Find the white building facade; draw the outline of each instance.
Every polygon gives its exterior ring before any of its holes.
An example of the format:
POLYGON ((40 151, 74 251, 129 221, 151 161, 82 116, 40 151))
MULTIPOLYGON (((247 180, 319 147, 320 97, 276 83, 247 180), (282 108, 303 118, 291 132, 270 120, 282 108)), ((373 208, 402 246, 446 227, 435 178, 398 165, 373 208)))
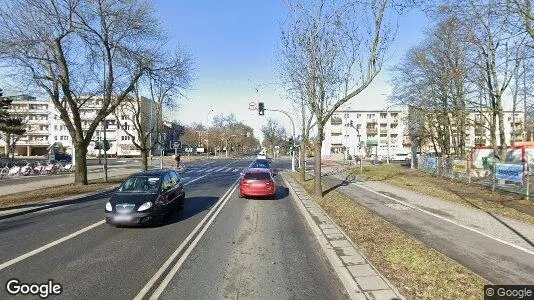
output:
MULTIPOLYGON (((52 102, 48 100, 39 100, 34 97, 24 95, 8 97, 13 100, 8 111, 14 116, 22 118, 27 125, 25 134, 16 142, 15 151, 15 156, 44 156, 48 154, 49 147, 55 144, 69 153, 73 154, 73 145, 71 137, 67 128, 59 116, 59 112, 55 108, 52 102)), ((132 108, 131 103, 118 107, 116 111, 105 118, 106 122, 102 122, 93 135, 92 140, 88 147, 88 156, 97 156, 104 153, 95 148, 96 143, 104 141, 104 135, 111 148, 106 152, 111 156, 140 156, 140 151, 136 149, 132 141, 133 137, 138 140, 137 131, 133 124, 136 112, 141 112, 141 125, 144 129, 155 128, 155 124, 161 121, 161 111, 160 106, 150 99, 142 97, 139 106, 132 108)), ((85 102, 80 111, 82 123, 82 128, 87 129, 96 117, 102 106, 102 98, 96 97, 85 102)), ((0 139, 0 146, 4 146, 4 151, 7 152, 6 142, 0 139)), ((137 101, 132 104, 137 105, 137 101)))
POLYGON ((403 137, 405 133, 406 126, 405 121, 407 115, 407 111, 401 110, 340 110, 335 112, 325 126, 325 134, 322 146, 322 155, 326 157, 338 158, 342 158, 347 155, 368 156, 374 155, 383 156, 409 152, 409 148, 403 147, 403 137))

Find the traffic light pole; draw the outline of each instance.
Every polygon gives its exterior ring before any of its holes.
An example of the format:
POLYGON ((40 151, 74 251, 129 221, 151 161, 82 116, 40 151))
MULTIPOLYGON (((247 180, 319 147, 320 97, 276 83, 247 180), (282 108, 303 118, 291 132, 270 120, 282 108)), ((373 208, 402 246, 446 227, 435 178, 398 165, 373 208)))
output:
POLYGON ((292 126, 292 141, 293 141, 291 146, 292 148, 291 152, 292 156, 291 161, 291 166, 292 172, 295 172, 296 171, 295 160, 295 127, 294 122, 292 118, 289 113, 285 112, 287 111, 272 109, 263 109, 266 111, 272 111, 279 112, 284 114, 290 119, 292 126))

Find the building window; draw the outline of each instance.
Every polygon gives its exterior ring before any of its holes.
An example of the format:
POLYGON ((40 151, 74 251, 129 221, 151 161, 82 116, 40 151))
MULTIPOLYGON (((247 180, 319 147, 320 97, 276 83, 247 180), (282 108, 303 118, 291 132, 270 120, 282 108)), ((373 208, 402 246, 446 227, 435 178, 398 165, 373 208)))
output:
POLYGON ((126 115, 122 115, 121 118, 121 120, 128 120, 127 116, 126 115))

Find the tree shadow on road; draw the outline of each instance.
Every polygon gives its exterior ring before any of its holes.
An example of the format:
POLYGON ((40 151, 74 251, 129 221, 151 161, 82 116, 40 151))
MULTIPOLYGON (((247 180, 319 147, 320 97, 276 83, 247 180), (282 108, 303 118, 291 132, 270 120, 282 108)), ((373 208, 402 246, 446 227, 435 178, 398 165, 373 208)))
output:
POLYGON ((205 197, 186 197, 184 209, 180 211, 177 209, 167 216, 165 218, 160 224, 153 226, 156 227, 161 227, 171 225, 183 221, 205 211, 209 210, 219 199, 218 197, 207 196, 205 197))
POLYGON ((505 221, 501 219, 501 217, 485 210, 476 204, 471 201, 461 193, 458 192, 452 189, 446 189, 450 192, 454 194, 473 207, 480 210, 484 212, 500 223, 507 228, 524 241, 531 246, 534 247, 534 242, 532 241, 510 225, 505 222, 505 221))

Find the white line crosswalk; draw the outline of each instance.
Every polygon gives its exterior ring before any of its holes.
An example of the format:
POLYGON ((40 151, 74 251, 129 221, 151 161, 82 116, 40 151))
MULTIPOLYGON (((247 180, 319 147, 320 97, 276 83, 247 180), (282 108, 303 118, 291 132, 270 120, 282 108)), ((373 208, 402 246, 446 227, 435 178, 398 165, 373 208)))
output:
POLYGON ((205 166, 199 165, 200 166, 196 166, 188 167, 185 171, 181 173, 182 177, 189 176, 193 174, 197 175, 204 174, 214 174, 221 173, 219 174, 228 173, 237 173, 241 172, 244 168, 229 167, 223 166, 225 167, 216 167, 214 168, 209 166, 205 166))

